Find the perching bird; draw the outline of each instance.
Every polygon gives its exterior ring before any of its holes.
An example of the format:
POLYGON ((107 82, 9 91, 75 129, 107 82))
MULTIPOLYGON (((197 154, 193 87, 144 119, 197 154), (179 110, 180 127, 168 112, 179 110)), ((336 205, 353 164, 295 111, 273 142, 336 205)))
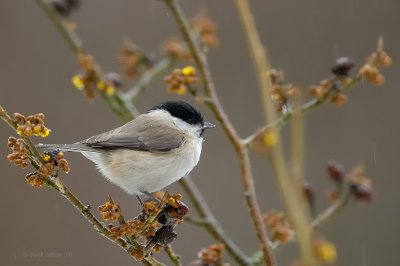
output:
POLYGON ((137 196, 160 190, 189 173, 198 164, 202 148, 204 130, 215 127, 212 123, 205 122, 200 112, 188 103, 181 101, 168 101, 155 107, 122 126, 107 132, 96 135, 82 141, 72 144, 38 144, 38 148, 44 151, 64 151, 79 152, 96 164, 100 172, 109 180, 120 187, 128 193, 137 196))

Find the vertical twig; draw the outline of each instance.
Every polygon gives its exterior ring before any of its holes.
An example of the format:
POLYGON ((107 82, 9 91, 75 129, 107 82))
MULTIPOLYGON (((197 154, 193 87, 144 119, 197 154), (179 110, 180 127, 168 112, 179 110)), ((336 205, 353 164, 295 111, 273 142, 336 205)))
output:
POLYGON ((235 149, 236 154, 239 160, 243 184, 246 203, 262 250, 264 255, 264 260, 267 265, 276 265, 276 260, 272 250, 269 246, 269 240, 263 223, 261 211, 258 204, 254 184, 253 175, 251 170, 248 152, 246 146, 241 140, 222 107, 219 101, 214 85, 206 57, 200 48, 191 32, 190 26, 180 6, 176 0, 164 0, 173 15, 180 30, 193 56, 195 62, 199 70, 200 76, 204 84, 205 96, 211 100, 205 102, 221 125, 235 149))
MULTIPOLYGON (((299 187, 290 179, 285 162, 282 144, 280 140, 280 132, 274 128, 271 128, 272 133, 276 134, 278 141, 276 145, 271 148, 271 158, 278 184, 282 193, 288 213, 290 219, 293 224, 297 237, 302 260, 308 266, 316 265, 317 263, 313 253, 312 244, 312 229, 309 225, 311 220, 309 209, 300 193, 299 187)), ((267 124, 274 123, 277 118, 271 97, 271 90, 272 86, 269 74, 271 69, 266 51, 261 42, 248 1, 249 0, 235 0, 236 4, 250 48, 251 54, 257 71, 257 75, 262 97, 262 102, 267 124)))
MULTIPOLYGON (((305 177, 305 120, 303 114, 299 114, 293 118, 291 125, 291 165, 292 175, 300 187, 304 185, 305 177)), ((294 102, 295 106, 299 106, 302 102, 302 96, 300 92, 297 93, 299 94, 294 96, 294 102)))

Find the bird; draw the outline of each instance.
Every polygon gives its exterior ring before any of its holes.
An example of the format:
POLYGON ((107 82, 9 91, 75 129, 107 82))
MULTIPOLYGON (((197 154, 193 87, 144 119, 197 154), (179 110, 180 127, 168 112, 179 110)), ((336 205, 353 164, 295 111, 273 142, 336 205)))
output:
POLYGON ((128 193, 136 196, 141 204, 144 204, 140 198, 143 194, 153 198, 151 192, 159 191, 188 174, 192 171, 199 161, 202 149, 203 135, 206 129, 212 128, 216 126, 204 120, 202 114, 194 107, 185 101, 167 101, 154 107, 122 126, 72 144, 40 144, 36 147, 44 152, 78 152, 94 163, 105 178, 128 193))

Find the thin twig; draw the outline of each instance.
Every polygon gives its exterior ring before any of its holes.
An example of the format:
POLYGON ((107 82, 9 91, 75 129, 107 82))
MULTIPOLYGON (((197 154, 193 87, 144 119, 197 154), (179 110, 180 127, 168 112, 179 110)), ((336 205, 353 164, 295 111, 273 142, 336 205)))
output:
POLYGON ((49 4, 42 0, 36 0, 36 2, 49 18, 57 28, 74 53, 76 54, 84 52, 84 51, 81 40, 79 38, 74 32, 68 29, 68 26, 66 21, 60 18, 60 17, 53 9, 49 4))
POLYGON ((180 260, 181 257, 179 255, 175 254, 173 250, 171 245, 169 244, 164 247, 165 252, 173 263, 174 265, 178 266, 182 266, 182 264, 180 260))
POLYGON ((335 201, 312 221, 311 225, 313 228, 317 228, 321 226, 323 224, 328 221, 345 207, 351 198, 352 194, 351 193, 351 185, 346 182, 346 184, 344 184, 339 198, 335 201))
MULTIPOLYGON (((314 110, 328 102, 328 97, 324 97, 326 98, 322 100, 315 99, 315 98, 307 102, 301 106, 285 114, 272 122, 268 123, 263 127, 259 129, 254 133, 248 137, 243 140, 248 145, 252 143, 255 139, 267 131, 273 129, 280 129, 287 125, 290 120, 294 117, 298 115, 302 115, 314 110)), ((347 92, 354 88, 363 78, 359 75, 353 78, 352 78, 350 82, 346 82, 338 89, 342 92, 347 92)))
POLYGON ((150 69, 145 72, 135 84, 134 86, 124 93, 121 94, 121 97, 126 101, 132 102, 134 100, 147 89, 151 81, 165 72, 172 66, 175 61, 174 59, 170 57, 166 57, 161 60, 150 69))
POLYGON ((276 265, 276 260, 272 250, 269 246, 269 240, 263 222, 261 213, 256 196, 252 171, 251 170, 248 152, 226 114, 220 103, 216 92, 207 60, 204 54, 193 36, 187 19, 183 12, 181 7, 176 0, 164 0, 171 12, 193 56, 195 62, 199 70, 200 76, 204 84, 205 96, 211 100, 206 102, 206 104, 214 114, 216 118, 220 123, 235 149, 240 165, 246 202, 261 247, 264 254, 264 258, 266 265, 276 265))
POLYGON ((207 230, 211 236, 225 245, 226 250, 239 265, 251 265, 252 263, 251 258, 247 257, 244 252, 240 249, 226 233, 215 217, 197 187, 189 176, 186 176, 179 181, 179 182, 188 196, 194 207, 198 213, 201 222, 200 224, 199 219, 193 219, 189 221, 195 224, 201 226, 207 230))
MULTIPOLYGON (((85 52, 82 42, 77 34, 72 30, 68 27, 64 19, 59 15, 55 11, 50 5, 43 0, 36 0, 36 2, 46 14, 49 18, 55 25, 60 33, 69 45, 73 52, 77 55, 85 52)), ((119 116, 122 121, 127 122, 131 120, 139 114, 133 104, 127 106, 122 98, 117 93, 113 95, 107 95, 104 90, 100 92, 104 100, 108 102, 113 111, 119 116)), ((104 80, 103 72, 99 65, 96 65, 94 68, 97 76, 100 80, 104 80)))
MULTIPOLYGON (((312 229, 308 226, 311 220, 309 208, 301 194, 298 185, 292 181, 288 174, 284 156, 282 144, 280 140, 280 131, 275 129, 270 130, 276 135, 278 140, 277 144, 271 147, 271 159, 277 181, 283 197, 289 217, 296 232, 300 252, 302 260, 306 265, 311 266, 317 264, 313 251, 312 244, 312 229)), ((272 123, 276 120, 276 112, 271 98, 272 86, 270 76, 271 69, 266 51, 261 42, 251 10, 249 5, 248 0, 235 0, 236 4, 250 48, 251 53, 257 72, 264 112, 267 124, 272 123)))

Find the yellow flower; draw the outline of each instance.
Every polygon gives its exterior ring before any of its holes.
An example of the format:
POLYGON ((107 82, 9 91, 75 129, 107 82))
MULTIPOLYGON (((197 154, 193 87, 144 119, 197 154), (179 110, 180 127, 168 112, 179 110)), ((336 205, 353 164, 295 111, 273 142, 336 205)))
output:
POLYGON ((263 144, 267 147, 272 147, 276 145, 278 141, 278 136, 276 132, 274 131, 267 131, 263 136, 262 141, 263 139, 263 144))
POLYGON ((337 253, 335 245, 331 242, 325 240, 321 240, 316 243, 315 248, 316 254, 319 259, 324 262, 327 263, 331 264, 335 262, 337 258, 337 253))
POLYGON ((84 83, 83 76, 81 75, 74 75, 71 80, 74 87, 78 89, 78 90, 82 90, 84 87, 84 83))
POLYGON ((105 90, 106 86, 106 84, 102 81, 98 81, 97 84, 98 89, 101 91, 105 90))
POLYGON ((43 157, 43 159, 45 162, 49 162, 51 160, 51 156, 47 154, 46 153, 43 157))
POLYGON ((109 96, 111 96, 115 94, 115 87, 113 86, 107 86, 106 91, 105 89, 105 93, 109 96))
POLYGON ((48 137, 46 136, 50 136, 49 135, 51 131, 51 130, 46 128, 46 129, 40 132, 40 136, 43 138, 48 137))
POLYGON ((184 95, 186 92, 186 86, 182 85, 176 88, 170 88, 169 87, 168 92, 173 93, 180 95, 184 95))
POLYGON ((184 68, 183 67, 182 71, 181 71, 184 76, 194 76, 196 72, 195 68, 191 66, 188 66, 184 68))
POLYGON ((110 86, 108 82, 100 81, 97 84, 97 86, 100 91, 104 91, 108 96, 111 96, 115 94, 115 87, 111 85, 110 86))

